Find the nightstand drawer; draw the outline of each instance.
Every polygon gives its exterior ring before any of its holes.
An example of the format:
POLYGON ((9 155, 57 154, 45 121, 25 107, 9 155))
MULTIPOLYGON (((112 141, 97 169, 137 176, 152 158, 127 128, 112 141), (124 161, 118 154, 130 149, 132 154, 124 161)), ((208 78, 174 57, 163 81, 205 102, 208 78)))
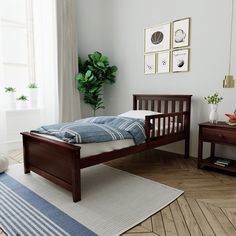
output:
POLYGON ((233 131, 228 130, 218 129, 206 128, 202 128, 202 136, 204 140, 206 140, 216 142, 227 143, 232 144, 236 144, 236 132, 232 130, 233 131))

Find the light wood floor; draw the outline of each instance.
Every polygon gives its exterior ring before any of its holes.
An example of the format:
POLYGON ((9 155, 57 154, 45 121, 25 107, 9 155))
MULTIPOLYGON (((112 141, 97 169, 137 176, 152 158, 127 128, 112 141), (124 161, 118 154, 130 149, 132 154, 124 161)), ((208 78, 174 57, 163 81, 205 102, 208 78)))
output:
MULTIPOLYGON (((165 208, 134 228, 125 233, 126 236, 153 236, 157 235, 162 236, 183 236, 187 235, 198 236, 204 235, 209 236, 213 235, 222 236, 228 235, 231 236, 236 236, 236 176, 232 176, 208 170, 198 170, 196 167, 196 158, 191 158, 186 160, 180 155, 173 154, 156 150, 155 150, 119 159, 108 163, 109 165, 129 172, 185 191, 184 195, 165 208)), ((10 163, 22 162, 22 151, 15 151, 10 154, 10 163)), ((4 235, 0 229, 0 236, 4 235)))

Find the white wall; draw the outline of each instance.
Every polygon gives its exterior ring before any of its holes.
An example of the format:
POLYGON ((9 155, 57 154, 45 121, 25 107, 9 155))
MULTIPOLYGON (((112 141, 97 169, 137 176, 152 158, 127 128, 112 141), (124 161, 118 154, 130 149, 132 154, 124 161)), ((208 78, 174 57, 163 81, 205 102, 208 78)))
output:
MULTIPOLYGON (((79 55, 83 60, 87 59, 87 55, 96 51, 104 52, 109 49, 109 44, 110 40, 108 40, 106 29, 110 26, 109 22, 106 22, 106 8, 107 4, 106 1, 98 0, 78 0, 78 9, 77 13, 78 19, 78 47, 79 55)), ((92 116, 92 111, 90 107, 83 103, 83 98, 81 94, 81 111, 82 117, 92 116)), ((96 113, 99 115, 103 114, 102 110, 96 113)))
MULTIPOLYGON (((232 112, 236 107, 235 99, 236 93, 236 89, 222 89, 222 82, 228 71, 229 43, 231 11, 231 0, 188 0, 172 1, 168 0, 164 1, 156 0, 99 0, 78 0, 78 35, 79 41, 78 50, 79 54, 83 56, 95 50, 100 50, 110 58, 110 61, 118 66, 119 70, 116 84, 105 88, 104 95, 106 108, 105 114, 111 115, 126 111, 132 108, 132 93, 192 94, 191 155, 197 156, 198 123, 208 120, 208 106, 202 97, 217 91, 225 98, 219 107, 220 119, 226 120, 224 114, 232 112), (143 71, 144 39, 143 32, 146 27, 182 18, 185 17, 191 17, 191 57, 190 72, 186 73, 172 73, 160 75, 157 74, 149 76, 145 75, 143 71)), ((236 76, 236 44, 233 39, 232 62, 232 73, 236 76)), ((179 143, 167 146, 169 151, 178 152, 182 153, 183 149, 183 143, 179 143)), ((217 148, 217 152, 226 153, 229 157, 234 157, 235 149, 230 149, 222 146, 217 148)), ((236 7, 235 12, 234 26, 236 25, 236 7)), ((234 40, 236 38, 236 31, 234 27, 234 40)), ((83 109, 84 115, 87 116, 86 109, 83 109)))

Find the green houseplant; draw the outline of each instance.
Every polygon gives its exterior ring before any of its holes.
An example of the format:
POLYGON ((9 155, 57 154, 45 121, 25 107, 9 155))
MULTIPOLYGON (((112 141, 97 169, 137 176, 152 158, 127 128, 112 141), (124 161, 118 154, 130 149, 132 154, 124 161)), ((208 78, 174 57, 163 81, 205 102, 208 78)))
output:
POLYGON ((16 105, 15 95, 16 89, 13 87, 5 87, 4 90, 5 88, 6 98, 6 104, 7 108, 11 109, 15 109, 16 105))
POLYGON ((37 107, 38 105, 38 85, 35 83, 30 83, 28 86, 29 91, 29 95, 31 107, 37 107))
POLYGON ((38 88, 37 84, 35 83, 30 83, 28 86, 28 88, 33 89, 38 88))
POLYGON ((210 104, 211 108, 209 116, 209 121, 212 123, 217 123, 218 121, 218 114, 217 109, 218 111, 218 105, 223 99, 223 97, 220 97, 218 93, 216 91, 213 95, 209 95, 209 96, 203 98, 208 102, 206 103, 210 104))
POLYGON ((19 101, 28 101, 28 100, 27 96, 23 95, 20 96, 16 99, 19 101))
POLYGON ((6 93, 12 93, 16 92, 16 89, 12 87, 6 87, 4 88, 6 93))
POLYGON ((99 52, 95 52, 88 55, 88 59, 86 59, 83 63, 79 57, 79 72, 75 78, 78 81, 77 88, 84 96, 85 103, 90 105, 93 111, 93 115, 95 116, 97 109, 105 108, 103 104, 102 96, 102 92, 103 84, 111 84, 115 83, 115 79, 117 68, 116 66, 110 66, 108 58, 99 52))
POLYGON ((17 100, 19 103, 19 107, 23 109, 27 108, 27 105, 28 97, 24 95, 22 95, 18 97, 17 100))
POLYGON ((223 97, 221 97, 220 98, 219 93, 215 92, 213 95, 209 95, 209 96, 203 98, 209 103, 207 104, 219 104, 223 99, 223 97))

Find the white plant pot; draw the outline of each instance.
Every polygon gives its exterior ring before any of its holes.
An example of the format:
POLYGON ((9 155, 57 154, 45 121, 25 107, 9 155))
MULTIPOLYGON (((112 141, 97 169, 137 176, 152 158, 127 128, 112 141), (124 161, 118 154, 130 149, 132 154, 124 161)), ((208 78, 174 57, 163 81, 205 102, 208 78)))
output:
POLYGON ((18 108, 21 109, 27 109, 28 105, 28 102, 26 101, 20 101, 22 100, 18 101, 18 108))
POLYGON ((31 107, 37 107, 38 105, 38 89, 36 88, 30 88, 29 91, 29 98, 31 107))
POLYGON ((15 93, 13 92, 8 92, 7 95, 7 105, 6 105, 8 109, 15 109, 16 107, 16 100, 15 93))
POLYGON ((218 111, 217 113, 218 108, 218 104, 210 104, 210 108, 211 108, 209 116, 209 119, 210 123, 217 123, 218 121, 218 111))

